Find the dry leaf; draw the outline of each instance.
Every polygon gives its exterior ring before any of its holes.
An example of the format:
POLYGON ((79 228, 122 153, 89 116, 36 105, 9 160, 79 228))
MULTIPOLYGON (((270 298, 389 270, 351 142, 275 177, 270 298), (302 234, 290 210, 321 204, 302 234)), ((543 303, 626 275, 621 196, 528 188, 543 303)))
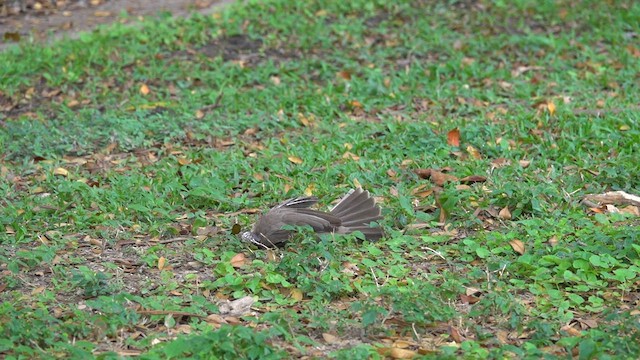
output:
POLYGON ((292 298, 297 301, 301 301, 303 299, 303 295, 302 291, 296 288, 292 288, 294 289, 291 289, 290 294, 291 298, 292 298))
POLYGON ((325 342, 329 344, 331 344, 335 343, 339 341, 338 337, 329 333, 323 333, 322 336, 325 342))
POLYGON ((439 171, 433 170, 431 170, 431 174, 430 178, 432 182, 439 186, 443 186, 446 182, 455 181, 459 180, 455 176, 443 173, 439 171))
POLYGON ((514 250, 515 251, 519 254, 522 255, 525 253, 525 246, 523 242, 517 239, 515 239, 509 242, 509 243, 514 250))
POLYGON ((506 206, 502 209, 501 209, 498 215, 499 218, 505 220, 511 220, 512 216, 510 211, 508 207, 506 206))
POLYGON ((150 93, 150 89, 149 88, 146 84, 142 84, 139 89, 139 92, 143 95, 148 95, 150 93))
POLYGON ((414 351, 405 349, 397 348, 393 348, 392 347, 388 353, 388 356, 394 359, 412 359, 418 355, 418 353, 414 351))
POLYGON ((307 186, 308 187, 304 190, 304 194, 307 196, 312 196, 314 191, 316 187, 314 183, 312 183, 307 186))
POLYGON ((163 270, 166 264, 166 259, 165 257, 161 257, 158 259, 158 263, 157 266, 159 270, 163 270))
POLYGON ((354 187, 358 188, 362 188, 362 186, 358 179, 354 177, 353 182, 354 187))
POLYGON ((460 182, 464 184, 468 184, 484 182, 488 179, 487 178, 483 176, 477 175, 473 175, 460 179, 460 182))
POLYGON ((245 265, 246 263, 246 256, 242 253, 238 253, 232 257, 230 261, 231 265, 235 268, 239 268, 245 265))
POLYGON ((504 158, 496 158, 491 162, 492 168, 498 168, 510 165, 511 163, 512 162, 508 159, 504 158))
POLYGON ((558 244, 558 240, 556 236, 555 235, 553 236, 547 241, 550 246, 554 247, 558 244))
POLYGON ((351 80, 351 74, 349 71, 343 70, 336 73, 337 78, 338 77, 348 81, 351 80))
POLYGON ((460 132, 458 128, 454 128, 456 129, 450 130, 447 134, 447 142, 450 146, 459 147, 460 143, 460 132))
POLYGON ((288 156, 288 160, 293 163, 296 164, 302 164, 303 162, 304 161, 300 158, 296 156, 290 155, 292 156, 288 156))
POLYGON ((418 169, 414 170, 414 174, 415 172, 420 178, 427 179, 431 177, 431 175, 432 169, 428 168, 429 169, 418 169))
POLYGON ((553 102, 549 101, 548 101, 546 105, 548 111, 551 116, 553 116, 555 114, 556 108, 555 104, 553 102))
POLYGON ((478 159, 482 159, 482 155, 480 154, 479 150, 474 147, 470 145, 466 148, 467 151, 473 158, 478 159))
POLYGON ((57 176, 60 176, 67 177, 69 174, 68 170, 65 169, 61 167, 57 167, 59 168, 54 169, 53 174, 57 176))
POLYGON ((453 340, 457 343, 462 343, 463 339, 458 330, 456 327, 450 326, 449 329, 449 333, 453 340))
POLYGON ((526 168, 530 165, 531 161, 527 160, 519 160, 519 164, 524 168, 526 168))

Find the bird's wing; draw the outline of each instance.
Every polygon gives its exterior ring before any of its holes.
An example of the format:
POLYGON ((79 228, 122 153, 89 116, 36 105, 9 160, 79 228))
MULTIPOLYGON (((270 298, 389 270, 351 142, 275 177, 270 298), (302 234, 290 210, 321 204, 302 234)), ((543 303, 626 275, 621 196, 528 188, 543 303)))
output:
POLYGON ((289 199, 277 205, 274 209, 281 208, 294 208, 298 209, 303 208, 308 208, 314 205, 318 202, 318 198, 314 197, 298 197, 296 198, 289 199))

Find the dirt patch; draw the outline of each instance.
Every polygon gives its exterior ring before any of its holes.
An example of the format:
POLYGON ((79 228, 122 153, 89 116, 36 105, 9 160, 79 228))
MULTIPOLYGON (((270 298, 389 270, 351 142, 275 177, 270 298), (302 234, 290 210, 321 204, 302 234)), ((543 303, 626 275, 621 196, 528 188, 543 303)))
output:
POLYGON ((0 32, 2 36, 0 44, 0 50, 18 42, 32 39, 37 42, 46 43, 62 37, 76 37, 79 32, 88 31, 99 25, 117 22, 126 23, 135 23, 141 19, 155 16, 163 12, 169 12, 174 16, 183 17, 195 12, 206 14, 214 13, 222 6, 232 2, 234 0, 66 0, 47 0, 43 1, 27 0, 0 0, 0 32), (124 11, 129 15, 126 19, 120 16, 124 11))

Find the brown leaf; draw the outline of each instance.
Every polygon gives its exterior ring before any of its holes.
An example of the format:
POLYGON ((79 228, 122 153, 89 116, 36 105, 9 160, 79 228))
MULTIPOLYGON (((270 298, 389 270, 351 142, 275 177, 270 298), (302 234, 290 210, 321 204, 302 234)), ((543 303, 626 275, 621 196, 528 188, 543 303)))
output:
POLYGON ((430 178, 432 182, 439 186, 443 186, 446 182, 451 182, 456 181, 459 179, 458 178, 452 175, 446 174, 436 170, 432 170, 430 178))
POLYGON ((239 268, 245 265, 247 260, 245 255, 242 253, 238 253, 231 258, 230 262, 233 268, 239 268))
POLYGON ((343 70, 336 73, 337 78, 338 77, 348 81, 351 80, 351 74, 349 71, 343 70))
POLYGON ((511 163, 512 162, 508 159, 504 158, 496 158, 491 162, 492 168, 498 168, 510 165, 511 163))
POLYGON ((460 298, 463 303, 474 304, 480 301, 480 298, 473 296, 462 294, 461 293, 460 298))
POLYGON ((414 174, 415 172, 420 178, 427 179, 431 177, 431 175, 432 169, 428 168, 429 169, 418 169, 414 170, 414 174))
POLYGON ((392 358, 393 359, 412 359, 418 355, 415 351, 393 347, 392 349, 391 347, 389 353, 388 351, 388 356, 392 358))
POLYGON ((459 147, 460 143, 460 132, 458 128, 454 128, 447 133, 447 142, 450 146, 459 147))
POLYGON ((165 268, 166 262, 166 258, 164 257, 160 257, 158 260, 157 266, 159 270, 163 270, 165 268))
POLYGON ((449 333, 453 340, 457 343, 462 343, 463 341, 463 339, 459 332, 457 328, 453 326, 450 326, 449 329, 449 333))
POLYGON ((502 209, 501 209, 498 215, 499 218, 505 220, 510 220, 512 217, 511 213, 508 207, 506 206, 502 209))
POLYGON ((522 255, 525 253, 525 247, 524 243, 520 240, 516 239, 512 240, 509 243, 514 250, 515 251, 519 254, 522 255))
POLYGON ((519 160, 519 164, 524 168, 526 168, 530 165, 531 161, 527 160, 519 160))
POLYGON ((484 182, 488 179, 484 176, 476 175, 470 175, 472 176, 468 176, 461 179, 460 180, 461 183, 466 184, 479 183, 484 182))
POLYGON ((329 344, 333 344, 339 341, 339 338, 336 336, 329 333, 323 333, 322 336, 325 342, 329 344))

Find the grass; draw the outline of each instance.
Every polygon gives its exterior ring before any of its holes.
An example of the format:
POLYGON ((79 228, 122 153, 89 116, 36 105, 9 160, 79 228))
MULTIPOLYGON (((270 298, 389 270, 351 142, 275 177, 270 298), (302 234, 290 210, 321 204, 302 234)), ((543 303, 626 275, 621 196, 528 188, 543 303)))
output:
POLYGON ((45 47, 28 44, 0 53, 0 274, 0 354, 7 358, 45 357, 242 358, 320 357, 371 358, 420 355, 429 358, 637 358, 640 353, 638 312, 640 252, 637 216, 590 209, 581 204, 583 196, 615 189, 640 194, 638 93, 640 6, 623 2, 578 1, 534 2, 323 1, 304 3, 271 0, 231 6, 215 16, 147 21, 140 29, 114 25, 45 47), (302 233, 281 251, 256 249, 238 240, 238 227, 247 229, 260 211, 288 197, 311 191, 327 205, 358 183, 380 198, 388 237, 377 243, 362 243, 353 236, 317 239, 302 233), (225 314, 223 304, 250 296, 255 302, 246 314, 225 314), (415 169, 446 169, 455 179, 444 183, 416 176, 415 169), (456 127, 460 133, 459 146, 447 138, 456 127), (456 179, 483 176, 485 181, 466 183, 456 179))

